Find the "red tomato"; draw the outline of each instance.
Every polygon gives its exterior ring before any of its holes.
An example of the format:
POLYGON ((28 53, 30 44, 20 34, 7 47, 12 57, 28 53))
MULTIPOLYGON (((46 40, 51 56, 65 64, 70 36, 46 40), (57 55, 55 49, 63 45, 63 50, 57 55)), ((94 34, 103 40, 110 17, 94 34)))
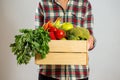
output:
POLYGON ((52 40, 56 40, 56 38, 54 32, 49 32, 50 39, 52 40))
POLYGON ((55 33, 55 37, 58 39, 61 39, 65 37, 65 31, 63 30, 58 29, 55 33))
POLYGON ((50 32, 56 32, 57 30, 57 28, 55 27, 51 27, 47 30, 50 32))

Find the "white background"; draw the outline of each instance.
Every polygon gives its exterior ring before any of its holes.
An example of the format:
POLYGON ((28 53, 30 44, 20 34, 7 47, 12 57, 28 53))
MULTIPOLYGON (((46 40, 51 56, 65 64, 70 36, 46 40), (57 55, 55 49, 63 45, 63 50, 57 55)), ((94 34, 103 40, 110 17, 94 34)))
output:
MULTIPOLYGON (((93 8, 94 18, 95 18, 94 25, 94 33, 97 41, 96 46, 96 47, 93 51, 89 52, 90 76, 90 80, 120 80, 120 64, 119 60, 120 54, 120 36, 119 38, 120 30, 120 11, 119 6, 120 0, 90 0, 93 8)), ((0 80, 36 80, 38 79, 38 75, 39 67, 34 63, 34 59, 33 57, 29 65, 21 65, 21 66, 16 64, 16 60, 15 56, 11 53, 11 49, 9 46, 14 40, 14 35, 18 34, 18 30, 21 28, 30 28, 34 29, 34 19, 35 9, 37 8, 38 2, 37 0, 0 0, 0 80)))

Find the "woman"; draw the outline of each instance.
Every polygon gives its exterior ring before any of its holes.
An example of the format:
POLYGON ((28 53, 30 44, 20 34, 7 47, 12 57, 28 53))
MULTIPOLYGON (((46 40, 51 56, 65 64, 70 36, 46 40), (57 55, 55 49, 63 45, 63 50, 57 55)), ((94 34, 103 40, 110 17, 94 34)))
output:
MULTIPOLYGON (((91 9, 91 5, 89 1, 87 0, 40 0, 39 3, 39 5, 36 11, 35 22, 36 20, 36 28, 37 28, 50 20, 54 22, 58 17, 60 17, 62 18, 61 22, 71 22, 74 26, 74 27, 78 26, 82 26, 88 29, 91 35, 89 40, 88 41, 88 49, 91 50, 94 48, 94 40, 92 28, 93 21, 93 17, 91 9)), ((39 80, 88 80, 89 74, 89 70, 88 66, 74 65, 40 65, 39 80)))

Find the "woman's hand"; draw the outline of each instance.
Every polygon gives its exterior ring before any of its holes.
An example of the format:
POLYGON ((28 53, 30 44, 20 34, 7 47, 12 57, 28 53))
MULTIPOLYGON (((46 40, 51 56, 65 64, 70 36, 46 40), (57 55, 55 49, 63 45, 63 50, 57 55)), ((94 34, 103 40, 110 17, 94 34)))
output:
POLYGON ((93 38, 92 34, 88 40, 88 50, 92 50, 94 47, 94 36, 93 38))

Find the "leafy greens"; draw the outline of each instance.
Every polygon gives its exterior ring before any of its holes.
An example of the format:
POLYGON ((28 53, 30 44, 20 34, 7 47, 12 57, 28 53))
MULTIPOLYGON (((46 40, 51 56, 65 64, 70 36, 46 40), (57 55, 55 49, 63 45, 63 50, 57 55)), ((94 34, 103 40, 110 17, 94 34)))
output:
POLYGON ((42 59, 46 57, 46 55, 49 51, 49 48, 48 43, 50 40, 49 34, 47 30, 46 32, 43 28, 44 27, 39 27, 39 28, 35 30, 29 29, 21 29, 19 30, 21 34, 17 35, 15 35, 15 42, 11 44, 10 45, 11 49, 12 47, 12 52, 13 52, 15 56, 16 54, 17 63, 20 64, 28 64, 31 58, 34 57, 35 57, 36 54, 41 54, 41 57, 42 59))

